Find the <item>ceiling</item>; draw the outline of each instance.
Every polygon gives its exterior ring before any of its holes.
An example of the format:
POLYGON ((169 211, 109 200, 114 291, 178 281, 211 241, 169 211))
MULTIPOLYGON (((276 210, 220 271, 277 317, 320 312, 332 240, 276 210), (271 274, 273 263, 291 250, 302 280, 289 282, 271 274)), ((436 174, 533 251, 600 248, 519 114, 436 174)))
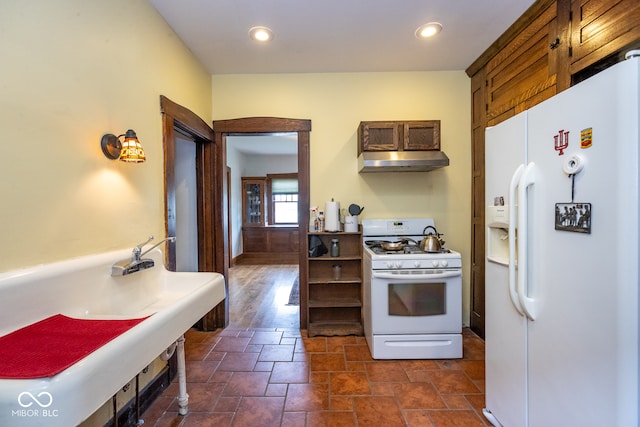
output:
POLYGON ((533 4, 533 0, 236 0, 149 0, 211 74, 369 72, 464 70, 474 61, 520 16, 533 4), (416 29, 423 24, 432 21, 440 22, 444 28, 436 38, 428 40, 418 40, 414 35, 416 29), (249 39, 248 28, 259 25, 269 27, 274 33, 274 39, 267 44, 258 44, 249 39))
POLYGON ((280 133, 282 134, 260 135, 235 135, 227 136, 227 148, 232 147, 236 150, 249 155, 288 155, 297 154, 298 142, 297 137, 297 133, 280 133))

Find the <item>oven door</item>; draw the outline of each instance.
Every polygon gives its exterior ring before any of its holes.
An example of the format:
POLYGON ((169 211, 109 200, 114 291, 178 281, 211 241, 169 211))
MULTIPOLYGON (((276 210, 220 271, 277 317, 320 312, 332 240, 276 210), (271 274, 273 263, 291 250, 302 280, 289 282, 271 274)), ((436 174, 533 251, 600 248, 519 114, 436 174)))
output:
POLYGON ((426 269, 424 270, 372 270, 371 285, 371 325, 373 334, 412 334, 435 333, 461 333, 461 313, 462 309, 461 292, 461 271, 457 269, 426 269))

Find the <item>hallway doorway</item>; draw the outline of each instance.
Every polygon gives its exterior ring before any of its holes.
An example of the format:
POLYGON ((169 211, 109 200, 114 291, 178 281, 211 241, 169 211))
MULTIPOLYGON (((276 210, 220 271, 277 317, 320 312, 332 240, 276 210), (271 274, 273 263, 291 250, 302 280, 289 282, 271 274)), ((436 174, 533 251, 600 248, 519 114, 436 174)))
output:
MULTIPOLYGON (((231 136, 252 135, 263 135, 287 133, 297 133, 298 181, 298 247, 300 251, 298 265, 299 283, 306 284, 307 269, 305 260, 307 247, 306 234, 306 226, 309 216, 309 167, 310 163, 309 150, 309 143, 311 127, 311 120, 268 117, 250 117, 237 119, 221 120, 213 121, 214 143, 216 150, 215 162, 220 180, 217 184, 216 188, 221 194, 219 210, 226 217, 228 213, 229 196, 227 188, 227 176, 226 172, 227 162, 226 153, 227 137, 231 136)), ((300 304, 298 312, 298 328, 307 323, 306 290, 304 284, 300 289, 300 304)), ((225 276, 229 278, 230 249, 228 243, 228 230, 225 226, 224 236, 225 245, 223 255, 225 276)), ((230 303, 231 297, 225 300, 224 311, 224 317, 228 326, 229 322, 230 303)), ((230 290, 227 283, 227 292, 230 296, 230 290)))

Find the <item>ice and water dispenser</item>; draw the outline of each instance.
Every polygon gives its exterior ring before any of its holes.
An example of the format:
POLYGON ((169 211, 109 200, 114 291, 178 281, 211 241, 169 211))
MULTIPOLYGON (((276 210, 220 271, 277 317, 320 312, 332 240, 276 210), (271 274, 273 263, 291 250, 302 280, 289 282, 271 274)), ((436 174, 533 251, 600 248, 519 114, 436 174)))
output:
POLYGON ((506 266, 509 264, 509 241, 508 237, 509 219, 509 206, 501 205, 487 206, 486 218, 487 230, 487 241, 486 256, 489 261, 506 266))

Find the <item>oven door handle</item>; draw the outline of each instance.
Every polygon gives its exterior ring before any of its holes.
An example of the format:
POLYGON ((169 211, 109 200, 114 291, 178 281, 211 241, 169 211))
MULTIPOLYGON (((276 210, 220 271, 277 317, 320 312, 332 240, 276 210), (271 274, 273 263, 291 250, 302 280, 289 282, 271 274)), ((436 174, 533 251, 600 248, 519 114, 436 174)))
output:
POLYGON ((383 271, 384 272, 376 271, 372 271, 372 277, 377 278, 385 279, 404 280, 432 280, 455 277, 461 276, 461 271, 457 270, 450 270, 440 273, 418 274, 400 274, 391 272, 383 271))

